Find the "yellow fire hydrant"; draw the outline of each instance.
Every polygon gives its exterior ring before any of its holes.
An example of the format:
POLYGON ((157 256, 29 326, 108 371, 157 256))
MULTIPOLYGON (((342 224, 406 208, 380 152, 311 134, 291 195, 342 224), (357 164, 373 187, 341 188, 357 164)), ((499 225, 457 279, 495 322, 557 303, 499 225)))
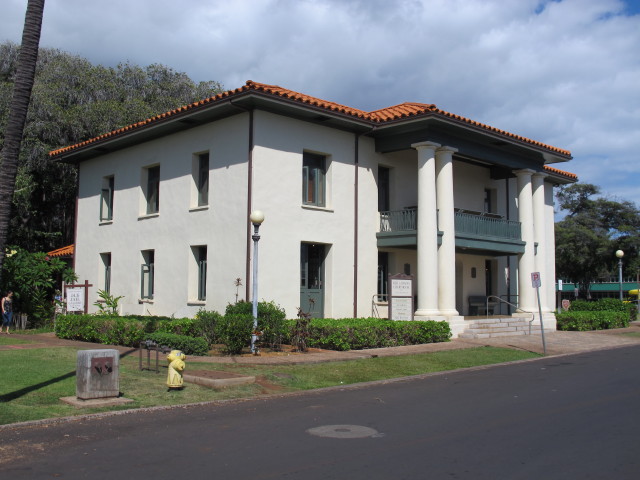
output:
POLYGON ((167 360, 169 363, 168 370, 167 385, 169 389, 179 389, 183 387, 183 377, 181 372, 185 369, 186 365, 184 361, 186 359, 186 355, 179 350, 172 350, 167 356, 167 360))

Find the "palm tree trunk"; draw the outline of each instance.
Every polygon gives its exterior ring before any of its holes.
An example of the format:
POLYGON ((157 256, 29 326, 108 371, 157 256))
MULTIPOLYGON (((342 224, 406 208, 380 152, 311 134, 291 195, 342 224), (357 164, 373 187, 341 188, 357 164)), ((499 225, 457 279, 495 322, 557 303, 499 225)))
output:
POLYGON ((2 273, 2 267, 5 256, 5 247, 7 238, 21 143, 27 116, 27 112, 34 82, 45 0, 29 0, 26 13, 22 40, 18 60, 12 100, 5 132, 0 167, 0 281, 2 273))

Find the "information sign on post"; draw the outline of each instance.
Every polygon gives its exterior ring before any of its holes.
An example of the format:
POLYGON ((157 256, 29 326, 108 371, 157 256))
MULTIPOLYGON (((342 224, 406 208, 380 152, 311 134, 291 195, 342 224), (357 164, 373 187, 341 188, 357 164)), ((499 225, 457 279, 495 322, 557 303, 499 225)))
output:
POLYGON ((532 287, 536 289, 539 314, 543 349, 544 354, 546 355, 546 344, 545 340, 544 327, 540 295, 541 279, 540 272, 531 272, 532 287))
POLYGON ((78 312, 80 311, 86 314, 88 313, 88 302, 89 296, 88 291, 93 285, 88 282, 86 279, 82 284, 65 285, 66 307, 66 312, 78 312))
POLYGON ((389 291, 389 320, 399 320, 412 321, 414 313, 413 290, 413 276, 404 274, 389 275, 388 293, 389 291))
POLYGON ((67 312, 77 312, 81 311, 84 312, 85 296, 85 289, 81 287, 77 287, 73 288, 68 288, 66 292, 67 298, 67 312))

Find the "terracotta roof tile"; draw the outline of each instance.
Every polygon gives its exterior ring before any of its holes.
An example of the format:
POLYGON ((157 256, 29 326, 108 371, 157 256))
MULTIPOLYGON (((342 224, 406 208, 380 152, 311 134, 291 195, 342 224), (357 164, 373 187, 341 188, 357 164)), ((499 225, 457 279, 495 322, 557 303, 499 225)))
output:
POLYGON ((99 141, 115 137, 145 126, 150 125, 173 116, 199 108, 211 103, 252 90, 342 114, 380 125, 385 123, 423 115, 434 115, 450 119, 512 138, 522 142, 537 146, 556 153, 567 156, 571 155, 569 151, 555 147, 484 124, 440 109, 433 104, 411 103, 404 103, 370 112, 361 110, 324 100, 278 86, 259 83, 249 80, 244 86, 218 94, 209 98, 192 103, 102 135, 77 144, 54 150, 49 153, 50 158, 72 151, 99 141))
POLYGON ((561 175, 573 180, 577 180, 578 178, 576 174, 568 172, 555 168, 545 165, 544 168, 545 170, 555 174, 561 175))
POLYGON ((53 257, 73 256, 74 252, 74 244, 67 246, 56 249, 47 253, 48 256, 53 257))

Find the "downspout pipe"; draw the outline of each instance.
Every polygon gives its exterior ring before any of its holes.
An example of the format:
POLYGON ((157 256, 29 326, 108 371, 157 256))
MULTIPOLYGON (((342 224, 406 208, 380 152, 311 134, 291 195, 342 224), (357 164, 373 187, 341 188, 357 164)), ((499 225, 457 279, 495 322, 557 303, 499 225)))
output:
POLYGON ((247 177, 247 210, 245 218, 246 224, 246 251, 245 274, 245 301, 249 301, 250 297, 251 251, 251 222, 249 218, 251 214, 252 205, 253 177, 253 160, 254 138, 254 110, 235 104, 230 99, 229 103, 235 107, 241 109, 249 114, 248 148, 247 155, 248 172, 247 177))

